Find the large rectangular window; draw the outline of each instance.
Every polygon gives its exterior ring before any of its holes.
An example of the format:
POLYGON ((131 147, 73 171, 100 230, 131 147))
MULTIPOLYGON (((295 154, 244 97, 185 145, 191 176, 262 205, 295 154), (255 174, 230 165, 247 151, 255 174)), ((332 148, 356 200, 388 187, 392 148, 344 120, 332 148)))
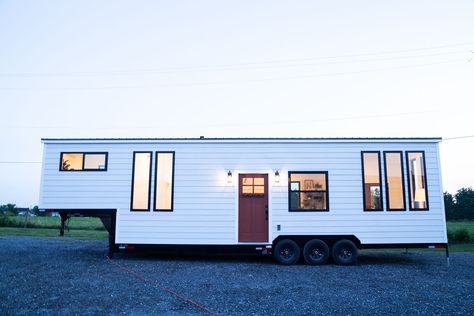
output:
POLYGON ((425 163, 424 152, 420 151, 418 152, 406 152, 407 167, 408 173, 409 200, 410 206, 410 210, 429 210, 428 202, 427 187, 426 170, 425 163))
POLYGON ((108 152, 62 152, 60 156, 60 171, 107 171, 107 164, 108 152))
POLYGON ((328 172, 289 172, 289 211, 329 211, 328 194, 328 172))
POLYGON ((148 211, 150 208, 150 188, 151 178, 152 156, 152 152, 134 152, 133 155, 132 186, 131 205, 131 211, 148 211))
POLYGON ((392 211, 403 211, 406 209, 405 202, 405 195, 404 184, 402 155, 402 151, 393 152, 386 151, 384 154, 385 180, 386 188, 386 198, 387 210, 392 211))
POLYGON ((383 211, 382 198, 381 177, 380 156, 380 152, 362 152, 362 166, 363 186, 364 208, 365 211, 383 211))
POLYGON ((173 211, 173 202, 174 170, 174 152, 156 152, 155 192, 155 211, 173 211))

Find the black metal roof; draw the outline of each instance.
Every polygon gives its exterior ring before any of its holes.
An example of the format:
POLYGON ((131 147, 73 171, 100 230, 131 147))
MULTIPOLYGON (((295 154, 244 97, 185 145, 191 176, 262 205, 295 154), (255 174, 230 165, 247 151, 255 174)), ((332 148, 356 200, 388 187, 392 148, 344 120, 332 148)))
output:
POLYGON ((320 138, 306 137, 297 138, 299 137, 265 137, 257 138, 246 137, 210 138, 201 137, 197 138, 42 138, 41 141, 286 141, 290 140, 301 141, 316 141, 321 140, 325 141, 330 140, 380 140, 421 140, 438 141, 443 139, 440 137, 324 137, 320 138))

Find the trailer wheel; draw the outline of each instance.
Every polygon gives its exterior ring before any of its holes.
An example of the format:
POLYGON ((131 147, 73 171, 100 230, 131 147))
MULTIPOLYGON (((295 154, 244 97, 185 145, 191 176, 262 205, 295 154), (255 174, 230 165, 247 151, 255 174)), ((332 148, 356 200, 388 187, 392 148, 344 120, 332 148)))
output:
POLYGON ((338 241, 333 245, 332 252, 332 257, 335 263, 339 265, 352 265, 357 262, 358 254, 358 250, 354 243, 349 240, 344 239, 338 241))
POLYGON ((318 239, 314 239, 307 242, 304 247, 303 251, 303 255, 306 262, 311 265, 322 265, 326 263, 328 259, 330 254, 328 245, 323 241, 318 239))
POLYGON ((292 240, 288 239, 280 240, 276 245, 274 249, 274 256, 277 261, 281 264, 286 265, 290 265, 294 264, 299 260, 300 256, 300 249, 297 243, 292 240))

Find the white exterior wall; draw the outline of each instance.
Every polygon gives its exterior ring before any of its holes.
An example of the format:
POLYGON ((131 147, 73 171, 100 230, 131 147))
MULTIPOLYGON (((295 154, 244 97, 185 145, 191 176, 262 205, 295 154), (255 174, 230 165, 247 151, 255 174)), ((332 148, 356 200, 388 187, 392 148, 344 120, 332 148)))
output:
MULTIPOLYGON (((438 145, 437 141, 404 140, 278 141, 217 141, 205 140, 183 141, 46 141, 45 145, 41 186, 40 209, 117 209, 116 243, 163 244, 238 244, 238 173, 269 173, 269 243, 279 235, 338 234, 355 235, 365 244, 430 243, 447 243, 439 162, 438 145), (384 182, 383 151, 425 151, 429 206, 429 211, 409 211, 409 205, 405 155, 403 154, 407 211, 363 212, 361 151, 381 151, 384 210, 386 195, 384 182), (130 204, 133 151, 175 151, 174 212, 130 212, 130 204), (328 171, 329 212, 288 212, 288 171, 328 171), (75 152, 96 151, 109 152, 107 172, 59 172, 60 152, 75 152), (233 172, 233 184, 228 184, 226 180, 228 169, 233 172), (274 170, 280 170, 280 183, 274 183, 274 170), (277 232, 277 225, 281 225, 281 230, 277 232)), ((151 208, 153 204, 155 157, 153 153, 151 208)))

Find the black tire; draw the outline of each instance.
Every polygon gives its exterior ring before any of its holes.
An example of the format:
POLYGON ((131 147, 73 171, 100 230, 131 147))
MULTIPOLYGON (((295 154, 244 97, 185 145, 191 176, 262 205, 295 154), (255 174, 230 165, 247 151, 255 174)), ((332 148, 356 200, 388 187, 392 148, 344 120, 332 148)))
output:
POLYGON ((274 249, 274 258, 281 264, 286 265, 290 265, 294 264, 299 260, 301 251, 297 243, 292 240, 288 239, 280 240, 276 245, 274 249))
POLYGON ((330 255, 329 246, 323 241, 318 239, 314 239, 307 242, 304 247, 303 251, 303 255, 306 262, 311 265, 322 265, 326 263, 330 255))
POLYGON ((332 248, 332 257, 335 263, 339 265, 353 265, 357 262, 358 254, 358 249, 352 241, 344 239, 345 240, 340 240, 335 243, 332 248))

